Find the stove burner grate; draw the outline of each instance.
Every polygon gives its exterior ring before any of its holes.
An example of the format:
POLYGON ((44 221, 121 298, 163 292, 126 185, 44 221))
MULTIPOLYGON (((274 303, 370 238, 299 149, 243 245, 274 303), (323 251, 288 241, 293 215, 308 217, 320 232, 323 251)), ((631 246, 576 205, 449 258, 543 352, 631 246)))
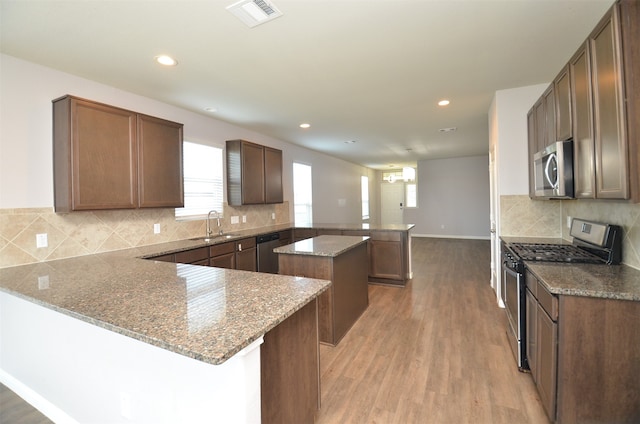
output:
POLYGON ((521 259, 527 261, 563 262, 586 263, 604 263, 603 259, 588 251, 572 245, 559 245, 549 244, 527 243, 516 243, 510 246, 516 255, 521 259))

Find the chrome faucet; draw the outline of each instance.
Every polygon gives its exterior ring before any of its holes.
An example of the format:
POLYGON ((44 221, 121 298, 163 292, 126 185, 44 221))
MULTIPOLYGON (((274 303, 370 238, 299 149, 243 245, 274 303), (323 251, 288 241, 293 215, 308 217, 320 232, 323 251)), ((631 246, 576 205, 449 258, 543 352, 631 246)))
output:
POLYGON ((210 222, 212 213, 213 215, 214 213, 217 221, 218 233, 221 236, 223 232, 221 227, 219 214, 216 210, 212 210, 210 211, 209 211, 207 216, 206 235, 207 237, 211 237, 213 234, 213 232, 211 228, 211 224, 210 222))

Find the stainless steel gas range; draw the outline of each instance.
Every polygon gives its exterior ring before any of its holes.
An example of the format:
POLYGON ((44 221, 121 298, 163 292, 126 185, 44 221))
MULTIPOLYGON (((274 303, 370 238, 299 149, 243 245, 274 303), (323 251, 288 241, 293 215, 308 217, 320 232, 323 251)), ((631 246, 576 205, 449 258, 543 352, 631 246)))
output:
POLYGON ((614 265, 620 263, 622 256, 622 231, 620 226, 588 221, 581 219, 572 219, 570 234, 573 238, 573 242, 552 244, 544 243, 510 242, 502 241, 502 297, 508 319, 508 325, 507 334, 519 368, 522 372, 529 369, 526 356, 526 310, 525 293, 526 289, 525 272, 525 261, 535 261, 558 262, 570 264, 581 263, 605 264, 614 265))

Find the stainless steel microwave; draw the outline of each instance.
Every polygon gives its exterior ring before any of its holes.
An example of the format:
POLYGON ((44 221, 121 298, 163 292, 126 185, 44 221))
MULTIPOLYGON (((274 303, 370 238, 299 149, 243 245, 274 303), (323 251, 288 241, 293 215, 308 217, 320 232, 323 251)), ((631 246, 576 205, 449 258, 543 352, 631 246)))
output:
POLYGON ((574 198, 573 161, 573 144, 572 140, 554 142, 543 150, 534 154, 534 167, 535 193, 536 197, 553 198, 574 198))

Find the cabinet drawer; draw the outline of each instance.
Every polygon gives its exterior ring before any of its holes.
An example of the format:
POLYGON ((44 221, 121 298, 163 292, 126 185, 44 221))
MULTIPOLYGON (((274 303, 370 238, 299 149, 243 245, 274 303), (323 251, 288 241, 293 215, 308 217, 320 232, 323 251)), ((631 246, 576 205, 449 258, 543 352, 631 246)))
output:
POLYGON ((343 230, 342 233, 343 235, 348 236, 368 236, 370 235, 370 231, 368 230, 343 230))
POLYGON ((248 238, 240 240, 235 242, 236 244, 236 251, 241 251, 256 247, 256 239, 257 238, 253 237, 252 238, 248 238))
POLYGON ((537 291, 538 283, 538 279, 528 270, 526 270, 525 276, 525 283, 527 288, 536 299, 538 298, 537 291))
POLYGON ((551 318, 555 322, 558 318, 558 297, 548 292, 544 286, 538 281, 537 286, 537 298, 540 305, 551 318))
POLYGON ((204 260, 209 258, 208 249, 205 247, 181 252, 175 254, 175 261, 178 263, 192 263, 204 260))
POLYGON ((214 245, 209 247, 209 254, 211 258, 222 255, 235 252, 235 242, 230 242, 214 245))
POLYGON ((310 238, 317 236, 317 230, 313 229, 304 229, 296 228, 294 231, 294 237, 295 241, 297 241, 310 238))
POLYGON ((396 231, 371 231, 370 236, 372 240, 381 241, 397 241, 397 242, 401 241, 401 233, 396 231))
POLYGON ((167 255, 163 255, 150 258, 149 259, 156 261, 171 262, 175 262, 175 255, 173 254, 165 254, 167 255))

